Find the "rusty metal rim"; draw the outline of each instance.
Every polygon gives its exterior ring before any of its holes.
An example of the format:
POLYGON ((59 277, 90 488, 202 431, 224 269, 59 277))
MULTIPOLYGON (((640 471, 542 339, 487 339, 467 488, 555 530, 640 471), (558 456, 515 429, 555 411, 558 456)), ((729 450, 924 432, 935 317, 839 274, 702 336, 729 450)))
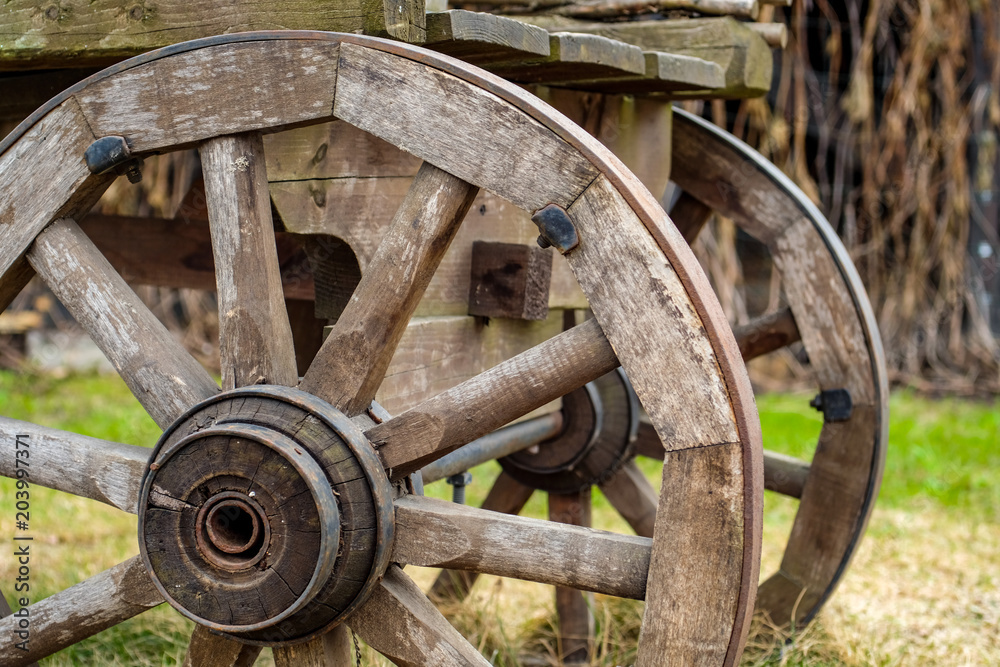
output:
POLYGON ((180 440, 161 447, 174 430, 173 426, 166 431, 155 449, 143 481, 138 510, 138 530, 140 554, 156 588, 173 607, 190 619, 209 628, 224 632, 248 632, 272 627, 303 609, 315 597, 332 573, 339 549, 340 535, 340 515, 337 503, 324 471, 317 461, 290 438, 274 430, 257 425, 240 423, 216 425, 190 434, 180 440), (271 449, 291 464, 306 484, 316 504, 320 519, 320 547, 316 565, 308 584, 293 604, 275 616, 254 624, 244 625, 230 625, 213 622, 200 617, 176 602, 151 566, 144 539, 145 516, 156 470, 163 467, 172 457, 196 441, 212 436, 235 437, 254 441, 271 449))
POLYGON ((673 111, 675 117, 705 135, 708 143, 715 143, 735 152, 769 180, 780 193, 787 197, 811 224, 828 250, 850 293, 871 357, 871 369, 876 400, 879 412, 868 485, 860 516, 850 543, 831 584, 821 595, 813 611, 804 618, 804 623, 809 623, 830 597, 846 571, 856 551, 871 516, 883 476, 888 440, 888 421, 884 418, 888 413, 888 382, 884 350, 873 310, 858 272, 845 248, 829 222, 818 208, 789 177, 753 148, 721 128, 699 117, 675 107, 673 111))

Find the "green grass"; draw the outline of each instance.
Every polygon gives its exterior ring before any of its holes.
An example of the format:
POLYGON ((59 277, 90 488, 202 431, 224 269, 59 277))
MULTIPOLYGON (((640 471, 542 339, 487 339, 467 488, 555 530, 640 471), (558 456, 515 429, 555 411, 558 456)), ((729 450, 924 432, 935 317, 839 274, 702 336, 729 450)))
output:
MULTIPOLYGON (((970 633, 998 631, 1000 548, 1000 404, 925 399, 906 392, 894 394, 891 401, 890 446, 878 508, 863 547, 841 589, 820 618, 779 655, 773 645, 750 646, 745 664, 809 665, 930 664, 943 646, 968 653, 969 643, 988 647, 954 664, 986 664, 1000 653, 997 640, 958 636, 949 644, 932 632, 926 642, 908 629, 913 623, 922 628, 936 618, 933 611, 913 622, 911 591, 920 588, 929 607, 949 616, 944 628, 959 627, 970 633), (872 608, 891 615, 871 621, 872 608), (959 600, 954 589, 970 592, 959 600)), ((32 495, 32 531, 37 537, 32 583, 36 599, 59 591, 136 553, 135 518, 94 502, 38 488, 32 495)), ((118 378, 89 375, 56 378, 0 371, 0 402, 5 416, 130 444, 152 446, 160 432, 118 378)), ((497 664, 513 664, 526 651, 542 657, 553 654, 554 631, 549 592, 518 588, 521 583, 496 580, 478 588, 472 606, 448 612, 497 664)), ((164 605, 44 661, 48 665, 177 665, 181 661, 192 624, 164 605)), ((811 455, 822 421, 803 395, 767 395, 757 399, 766 447, 805 458, 811 455)), ((627 664, 642 607, 600 599, 595 611, 599 638, 612 664, 627 664)), ((764 570, 775 567, 795 509, 795 502, 769 494, 766 500, 764 570)), ((468 503, 480 504, 499 468, 492 462, 474 470, 468 503)), ((0 537, 13 535, 12 482, 0 479, 0 537)), ((594 525, 603 528, 624 530, 605 499, 594 492, 594 525)), ((9 556, 0 556, 0 583, 8 594, 14 568, 9 556)), ((535 493, 525 513, 539 518, 546 515, 544 495, 535 493)), ((428 494, 449 499, 451 487, 441 483, 428 486, 428 494)), ((642 465, 656 484, 659 464, 643 460, 642 465)), ((425 587, 434 574, 416 572, 415 577, 425 587)), ((376 658, 366 651, 366 662, 376 658)))

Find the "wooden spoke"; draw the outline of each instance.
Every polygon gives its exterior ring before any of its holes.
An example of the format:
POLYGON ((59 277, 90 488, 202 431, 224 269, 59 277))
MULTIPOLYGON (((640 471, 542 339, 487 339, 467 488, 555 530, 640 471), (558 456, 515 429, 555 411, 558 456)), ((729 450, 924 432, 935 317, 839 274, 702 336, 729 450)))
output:
POLYGON ((748 361, 782 348, 801 339, 791 310, 787 308, 780 311, 763 316, 733 330, 743 359, 748 361))
POLYGON ((344 623, 336 626, 329 631, 303 644, 275 647, 274 652, 275 667, 354 667, 354 653, 349 629, 344 623))
MULTIPOLYGON (((521 483, 505 472, 501 472, 495 481, 482 505, 483 510, 515 515, 520 513, 534 492, 534 489, 521 483)), ((433 598, 465 599, 478 577, 478 572, 452 570, 444 569, 439 575, 431 589, 430 594, 433 598)))
POLYGON ((557 585, 641 600, 645 595, 650 539, 623 535, 498 513, 425 497, 407 496, 396 501, 396 538, 392 560, 402 563, 430 567, 445 567, 557 585))
MULTIPOLYGON (((561 662, 567 665, 578 665, 589 664, 592 651, 592 640, 594 633, 593 594, 558 585, 555 590, 556 608, 559 621, 558 655, 561 662)), ((591 521, 591 491, 589 487, 578 493, 569 495, 550 493, 548 497, 549 505, 549 517, 551 521, 578 526, 590 527, 591 521)))
POLYGON ((619 361, 596 320, 589 320, 538 345, 366 432, 366 436, 376 447, 392 479, 401 478, 462 445, 486 434, 616 368, 619 361))
POLYGON ((419 171, 352 297, 301 383, 301 389, 323 398, 348 415, 353 416, 368 409, 414 310, 478 191, 476 187, 425 162, 419 171))
POLYGON ((350 626, 370 646, 384 655, 400 667, 422 667, 426 665, 463 667, 490 664, 471 644, 454 629, 410 578, 397 565, 391 565, 374 593, 349 619, 350 626))
POLYGON ((24 459, 15 458, 13 447, 10 456, 0 457, 0 475, 13 478, 19 469, 27 470, 30 484, 68 492, 81 497, 97 500, 131 513, 136 513, 139 489, 150 451, 146 448, 111 442, 7 418, 0 416, 0 438, 5 442, 25 442, 30 456, 24 459))
POLYGON ((27 651, 19 650, 9 638, 16 637, 18 616, 0 619, 0 634, 8 639, 0 644, 0 663, 8 667, 22 667, 115 625, 161 603, 163 599, 152 583, 140 558, 136 556, 76 585, 27 607, 30 618, 30 639, 27 651))
MULTIPOLYGON (((658 495, 634 460, 628 462, 609 479, 600 483, 599 487, 609 501, 638 535, 652 538, 657 507, 658 495)), ((660 450, 662 459, 663 449, 661 445, 660 450)))
POLYGON ((204 173, 206 199, 210 223, 217 282, 223 382, 223 389, 259 384, 295 385, 298 380, 290 325, 285 307, 273 227, 261 134, 254 133, 214 138, 203 143, 199 150, 204 173))
POLYGON ((711 217, 713 212, 711 208, 684 190, 669 212, 671 219, 688 244, 693 244, 704 226, 711 217))
POLYGON ((218 392, 219 388, 205 369, 201 367, 139 299, 72 219, 63 219, 55 222, 37 237, 27 256, 32 266, 76 319, 88 332, 153 419, 164 429, 193 404, 218 392))
POLYGON ((196 624, 182 667, 252 667, 263 647, 244 644, 227 637, 213 633, 203 626, 196 624))
POLYGON ((801 498, 802 492, 810 473, 810 463, 780 453, 764 450, 764 484, 766 489, 795 498, 801 498))

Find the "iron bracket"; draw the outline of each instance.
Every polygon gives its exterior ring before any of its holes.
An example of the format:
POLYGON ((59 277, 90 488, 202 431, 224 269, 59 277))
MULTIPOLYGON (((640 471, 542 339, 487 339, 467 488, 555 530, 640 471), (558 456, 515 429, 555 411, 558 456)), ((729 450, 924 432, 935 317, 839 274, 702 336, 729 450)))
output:
POLYGON ((825 422, 842 422, 847 421, 851 418, 853 407, 851 394, 845 389, 840 388, 822 391, 810 401, 809 405, 823 413, 825 422))
POLYGON ((554 247, 562 254, 566 254, 579 245, 579 235, 570 217, 565 209, 556 204, 550 204, 532 213, 532 221, 538 226, 540 233, 537 242, 541 248, 554 247))
POLYGON ((133 156, 125 138, 120 136, 107 136, 96 140, 86 149, 84 157, 89 170, 96 175, 104 174, 112 170, 119 175, 125 174, 131 184, 139 183, 142 178, 141 170, 142 160, 133 156))

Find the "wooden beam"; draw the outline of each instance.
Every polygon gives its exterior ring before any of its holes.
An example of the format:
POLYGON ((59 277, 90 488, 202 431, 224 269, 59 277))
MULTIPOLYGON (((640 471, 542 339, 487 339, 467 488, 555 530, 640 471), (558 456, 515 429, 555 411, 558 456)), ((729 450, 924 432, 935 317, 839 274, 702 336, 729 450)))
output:
POLYGON ((427 13, 427 37, 425 47, 460 59, 468 63, 480 66, 493 65, 509 61, 520 61, 550 56, 549 36, 546 30, 511 19, 486 13, 459 10, 427 13))
POLYGON ((396 537, 393 554, 394 561, 424 567, 445 567, 562 586, 633 599, 643 599, 645 594, 651 539, 617 534, 576 526, 494 512, 436 499, 409 495, 396 500, 396 537))
POLYGON ((577 89, 599 92, 636 95, 640 94, 667 93, 682 91, 721 89, 725 87, 725 72, 719 64, 691 56, 644 50, 645 72, 639 76, 624 75, 609 79, 587 80, 575 80, 562 84, 577 89))
POLYGON ((646 65, 642 50, 627 43, 594 35, 563 32, 557 32, 550 35, 550 52, 548 56, 513 62, 490 64, 484 63, 483 67, 504 78, 521 83, 534 83, 546 85, 562 84, 578 80, 593 80, 645 74, 646 65))

